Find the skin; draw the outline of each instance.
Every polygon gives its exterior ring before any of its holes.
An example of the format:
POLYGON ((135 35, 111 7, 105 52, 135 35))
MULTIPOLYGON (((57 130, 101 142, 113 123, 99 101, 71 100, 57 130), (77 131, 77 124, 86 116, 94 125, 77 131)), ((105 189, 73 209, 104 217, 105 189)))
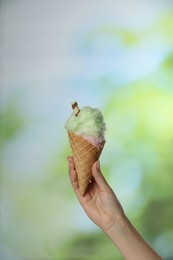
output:
POLYGON ((92 171, 93 178, 91 183, 88 188, 84 196, 81 196, 74 163, 73 157, 69 156, 68 159, 68 165, 70 180, 77 197, 81 205, 88 216, 96 225, 100 227, 111 240, 118 249, 124 258, 128 260, 157 260, 162 259, 146 241, 142 237, 131 223, 125 214, 123 209, 118 199, 113 191, 105 179, 100 169, 100 165, 98 161, 93 164, 92 171))

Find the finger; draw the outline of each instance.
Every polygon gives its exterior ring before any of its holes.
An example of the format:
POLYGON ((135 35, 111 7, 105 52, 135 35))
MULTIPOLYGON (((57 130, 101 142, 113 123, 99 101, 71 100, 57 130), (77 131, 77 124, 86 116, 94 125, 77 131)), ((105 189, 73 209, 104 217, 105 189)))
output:
POLYGON ((69 174, 71 182, 72 184, 75 180, 76 182, 77 176, 75 168, 74 161, 72 156, 68 156, 67 161, 68 159, 68 166, 69 174))
POLYGON ((100 165, 99 161, 95 161, 97 162, 94 162, 92 169, 92 173, 95 180, 98 186, 102 189, 108 188, 109 187, 107 182, 102 174, 100 170, 100 165))
POLYGON ((70 156, 66 159, 68 159, 68 167, 70 179, 72 185, 74 190, 76 193, 77 194, 78 194, 79 186, 77 177, 77 173, 75 168, 74 161, 72 156, 70 156))
POLYGON ((74 186, 75 183, 75 187, 77 182, 78 184, 77 178, 77 174, 75 168, 74 161, 72 156, 70 156, 66 159, 68 159, 68 167, 70 179, 72 185, 74 186))

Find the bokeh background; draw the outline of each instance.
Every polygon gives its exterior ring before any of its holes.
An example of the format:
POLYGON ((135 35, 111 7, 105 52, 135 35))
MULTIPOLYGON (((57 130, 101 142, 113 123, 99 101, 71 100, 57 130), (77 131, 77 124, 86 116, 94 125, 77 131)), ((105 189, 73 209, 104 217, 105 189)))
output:
POLYGON ((71 153, 64 125, 71 112, 71 102, 77 100, 80 107, 88 105, 99 108, 103 113, 107 126, 105 147, 100 159, 103 173, 120 200, 127 215, 148 242, 166 259, 173 259, 173 127, 173 1, 145 0, 114 1, 108 0, 83 1, 75 0, 29 0, 20 0, 10 1, 1 0, 0 5, 0 259, 6 260, 31 259, 123 259, 108 238, 90 221, 81 208, 74 194, 68 178, 66 157, 71 153))

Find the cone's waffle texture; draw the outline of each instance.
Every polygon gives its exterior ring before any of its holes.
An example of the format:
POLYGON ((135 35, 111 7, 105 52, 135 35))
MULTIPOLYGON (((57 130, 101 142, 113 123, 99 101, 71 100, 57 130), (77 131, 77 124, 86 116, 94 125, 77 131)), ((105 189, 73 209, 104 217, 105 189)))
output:
POLYGON ((94 162, 97 161, 101 153, 104 146, 104 141, 100 146, 99 148, 94 146, 81 136, 75 134, 71 132, 68 132, 69 140, 72 149, 72 153, 74 160, 75 166, 77 173, 80 191, 81 195, 84 195, 86 191, 90 181, 92 177, 92 167, 94 162))

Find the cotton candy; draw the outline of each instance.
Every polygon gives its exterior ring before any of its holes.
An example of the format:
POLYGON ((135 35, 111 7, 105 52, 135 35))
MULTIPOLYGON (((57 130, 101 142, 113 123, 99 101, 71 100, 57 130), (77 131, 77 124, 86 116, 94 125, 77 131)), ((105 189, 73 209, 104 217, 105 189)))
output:
POLYGON ((73 113, 67 121, 65 125, 65 127, 69 132, 73 132, 77 135, 79 135, 95 146, 99 146, 101 143, 105 141, 104 137, 106 128, 103 116, 101 112, 96 108, 91 108, 90 106, 86 106, 82 108, 81 107, 80 111, 77 116, 73 113))

